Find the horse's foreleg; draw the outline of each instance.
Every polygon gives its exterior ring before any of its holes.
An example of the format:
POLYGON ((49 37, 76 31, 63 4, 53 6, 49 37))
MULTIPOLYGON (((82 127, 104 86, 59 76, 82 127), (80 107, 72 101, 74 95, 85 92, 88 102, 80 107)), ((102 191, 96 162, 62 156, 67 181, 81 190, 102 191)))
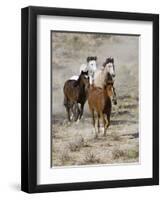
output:
POLYGON ((97 117, 98 115, 98 133, 100 133, 100 115, 98 113, 97 117))
POLYGON ((75 111, 73 109, 73 114, 75 118, 74 120, 77 121, 79 117, 80 111, 78 104, 79 103, 74 103, 75 111))
POLYGON ((115 106, 117 103, 117 99, 116 94, 115 87, 113 87, 113 102, 115 106))
POLYGON ((91 111, 92 115, 92 123, 95 129, 95 119, 94 110, 91 111))
POLYGON ((79 118, 80 120, 83 114, 84 108, 84 103, 81 104, 80 113, 79 118))
POLYGON ((110 124, 110 115, 106 115, 108 116, 105 116, 105 120, 106 122, 104 128, 104 136, 106 136, 106 132, 110 124))
POLYGON ((71 121, 70 116, 70 107, 68 99, 65 95, 64 98, 64 105, 66 109, 68 121, 71 121))
POLYGON ((103 113, 100 114, 103 122, 104 129, 104 133, 105 135, 105 130, 106 122, 105 117, 103 113))
POLYGON ((65 106, 66 108, 68 120, 69 121, 71 121, 70 116, 70 107, 67 105, 65 106))
POLYGON ((94 110, 91 110, 92 118, 92 123, 94 128, 95 134, 95 138, 99 137, 98 136, 96 131, 95 122, 95 115, 94 110))
POLYGON ((70 105, 70 112, 71 110, 70 115, 70 119, 73 120, 74 120, 74 115, 75 111, 74 107, 75 107, 73 103, 70 105))

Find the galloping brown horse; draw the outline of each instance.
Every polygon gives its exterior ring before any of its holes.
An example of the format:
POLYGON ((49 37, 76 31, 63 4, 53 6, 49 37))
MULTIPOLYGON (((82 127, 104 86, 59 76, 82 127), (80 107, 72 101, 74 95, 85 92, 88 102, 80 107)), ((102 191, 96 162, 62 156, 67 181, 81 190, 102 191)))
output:
POLYGON ((78 79, 79 80, 67 80, 64 85, 63 92, 64 90, 64 105, 65 107, 67 112, 68 120, 71 121, 71 116, 70 118, 71 113, 71 111, 74 116, 76 121, 82 117, 84 108, 84 105, 87 99, 87 93, 89 85, 89 80, 88 71, 86 72, 81 71, 81 73, 78 79), (79 109, 78 103, 81 105, 79 109))
MULTIPOLYGON (((113 94, 113 83, 114 83, 110 74, 108 74, 108 77, 103 88, 96 87, 94 86, 90 87, 88 97, 88 101, 89 107, 92 115, 93 125, 95 129, 95 111, 97 114, 97 120, 98 134, 100 131, 100 118, 102 118, 104 126, 104 136, 106 136, 106 132, 108 127, 109 127, 110 123, 111 107, 112 109, 111 98, 110 98, 113 94)), ((96 137, 98 136, 96 133, 96 137)))

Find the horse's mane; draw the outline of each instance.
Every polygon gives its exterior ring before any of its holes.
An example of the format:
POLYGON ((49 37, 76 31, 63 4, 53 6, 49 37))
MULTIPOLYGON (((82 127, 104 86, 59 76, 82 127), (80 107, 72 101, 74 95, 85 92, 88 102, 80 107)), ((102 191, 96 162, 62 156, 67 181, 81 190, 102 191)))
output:
POLYGON ((88 75, 88 71, 84 72, 86 71, 81 71, 81 72, 78 79, 74 81, 74 84, 73 84, 75 87, 79 85, 80 84, 81 76, 84 75, 88 75))
POLYGON ((73 86, 75 87, 79 85, 81 77, 81 74, 77 80, 74 80, 73 86))
POLYGON ((87 57, 87 63, 92 60, 96 60, 95 61, 97 60, 97 56, 91 56, 87 57))
POLYGON ((104 63, 103 62, 103 67, 107 66, 105 65, 109 63, 114 63, 114 58, 110 57, 109 58, 108 57, 104 63))

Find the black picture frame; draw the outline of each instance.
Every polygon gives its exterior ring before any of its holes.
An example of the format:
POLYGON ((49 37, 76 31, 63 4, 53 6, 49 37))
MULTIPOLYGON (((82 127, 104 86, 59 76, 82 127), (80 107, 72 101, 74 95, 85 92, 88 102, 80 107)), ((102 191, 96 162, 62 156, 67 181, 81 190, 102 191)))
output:
POLYGON ((159 183, 159 14, 132 13, 124 12, 103 11, 95 10, 69 9, 63 8, 38 7, 31 6, 30 7, 22 8, 21 13, 21 88, 21 190, 29 193, 63 191, 73 190, 94 189, 106 188, 125 187, 137 186, 158 185, 159 183), (141 21, 151 21, 153 24, 153 178, 145 178, 125 180, 104 181, 86 182, 67 183, 61 184, 56 184, 38 185, 37 182, 37 15, 52 15, 69 17, 67 16, 76 17, 110 19, 136 20, 141 21))

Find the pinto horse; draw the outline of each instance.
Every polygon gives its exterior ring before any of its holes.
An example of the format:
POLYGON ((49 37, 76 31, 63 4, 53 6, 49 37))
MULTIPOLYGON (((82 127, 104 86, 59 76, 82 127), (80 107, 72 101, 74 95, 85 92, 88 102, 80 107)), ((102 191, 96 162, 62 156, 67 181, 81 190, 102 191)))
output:
MULTIPOLYGON (((115 71, 114 58, 110 57, 108 57, 103 64, 102 67, 97 70, 96 71, 94 77, 94 85, 97 87, 103 88, 104 85, 108 75, 108 72, 112 78, 113 82, 115 79, 115 75, 116 77, 115 71)), ((117 100, 116 95, 115 88, 113 85, 113 99, 112 99, 114 104, 116 105, 117 104, 117 100)))
POLYGON ((78 79, 76 80, 67 80, 64 85, 63 91, 64 93, 64 105, 66 109, 69 122, 70 120, 71 122, 71 112, 72 112, 75 118, 74 120, 76 121, 82 117, 84 108, 84 105, 87 99, 87 93, 89 86, 89 80, 88 71, 86 72, 81 71, 81 73, 78 79), (81 105, 79 109, 78 103, 81 105))
POLYGON ((100 131, 100 118, 102 118, 104 127, 104 136, 106 136, 106 131, 110 124, 110 118, 112 106, 111 101, 111 97, 113 94, 113 82, 112 77, 109 73, 108 76, 104 86, 101 88, 93 86, 89 88, 88 97, 88 103, 90 111, 92 115, 92 117, 93 125, 95 129, 96 137, 98 137, 97 132, 96 134, 95 119, 95 111, 97 114, 97 120, 98 134, 100 131))

